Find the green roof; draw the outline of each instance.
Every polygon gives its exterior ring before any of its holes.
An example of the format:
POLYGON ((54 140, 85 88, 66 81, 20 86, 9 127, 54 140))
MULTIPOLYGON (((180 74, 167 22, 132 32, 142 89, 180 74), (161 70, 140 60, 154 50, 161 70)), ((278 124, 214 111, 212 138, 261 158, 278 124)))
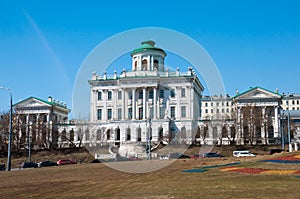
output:
POLYGON ((30 99, 34 99, 45 103, 49 105, 59 106, 60 107, 68 109, 67 107, 63 105, 52 101, 53 102, 50 102, 46 100, 41 99, 36 97, 31 96, 13 105, 14 106, 15 106, 24 102, 25 101, 29 100, 30 99))
POLYGON ((272 93, 279 96, 280 97, 282 97, 282 95, 276 92, 271 91, 267 89, 257 86, 252 88, 251 88, 248 90, 244 92, 238 94, 233 97, 233 99, 237 98, 238 97, 254 90, 259 89, 272 93))
POLYGON ((131 56, 137 53, 143 52, 154 51, 158 51, 163 53, 164 55, 165 56, 166 56, 166 52, 163 49, 155 47, 155 42, 151 40, 147 40, 149 41, 145 41, 141 43, 141 47, 133 50, 131 53, 131 56))

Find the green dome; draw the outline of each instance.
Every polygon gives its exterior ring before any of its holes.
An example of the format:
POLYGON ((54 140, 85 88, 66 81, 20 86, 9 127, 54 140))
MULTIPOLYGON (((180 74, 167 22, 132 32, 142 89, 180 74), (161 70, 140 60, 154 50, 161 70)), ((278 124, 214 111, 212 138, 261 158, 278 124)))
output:
POLYGON ((166 54, 164 50, 160 48, 155 47, 155 42, 151 40, 147 40, 149 41, 145 41, 141 43, 141 47, 136 49, 131 52, 131 56, 132 56, 137 53, 143 52, 156 51, 162 52, 165 57, 166 55, 166 54))

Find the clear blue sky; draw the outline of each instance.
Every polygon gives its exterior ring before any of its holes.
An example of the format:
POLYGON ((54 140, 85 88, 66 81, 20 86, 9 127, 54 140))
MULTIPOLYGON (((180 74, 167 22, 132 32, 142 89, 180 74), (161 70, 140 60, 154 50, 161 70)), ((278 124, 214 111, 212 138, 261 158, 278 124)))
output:
MULTIPOLYGON (((15 103, 30 96, 34 96, 45 99, 50 95, 57 99, 64 101, 71 107, 72 101, 72 90, 77 71, 88 53, 101 42, 114 34, 133 28, 148 27, 160 27, 172 29, 183 33, 191 37, 203 46, 215 62, 221 72, 227 93, 234 95, 236 88, 240 91, 246 90, 251 86, 260 86, 272 90, 278 87, 280 92, 291 93, 300 93, 300 22, 300 1, 271 1, 241 0, 231 1, 227 0, 187 1, 112 1, 60 1, 56 0, 30 1, 2 0, 0 6, 0 85, 11 88, 15 103)), ((0 111, 8 109, 9 98, 5 91, 0 91, 0 111)))

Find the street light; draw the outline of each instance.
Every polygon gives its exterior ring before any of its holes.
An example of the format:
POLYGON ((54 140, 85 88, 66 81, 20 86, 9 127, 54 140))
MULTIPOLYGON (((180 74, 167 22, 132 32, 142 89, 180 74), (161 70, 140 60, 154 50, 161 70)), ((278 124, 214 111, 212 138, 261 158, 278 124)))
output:
POLYGON ((287 125, 288 130, 287 128, 288 132, 287 131, 288 135, 288 151, 291 152, 292 152, 291 138, 290 131, 290 112, 291 111, 287 110, 287 115, 283 112, 281 115, 281 124, 282 140, 282 148, 284 151, 284 129, 283 124, 284 126, 284 120, 287 119, 288 127, 287 125))
POLYGON ((11 169, 11 150, 12 134, 12 96, 11 92, 9 88, 5 88, 1 86, 0 89, 2 89, 7 90, 10 96, 10 130, 9 135, 8 148, 8 152, 7 167, 7 171, 10 171, 11 169))

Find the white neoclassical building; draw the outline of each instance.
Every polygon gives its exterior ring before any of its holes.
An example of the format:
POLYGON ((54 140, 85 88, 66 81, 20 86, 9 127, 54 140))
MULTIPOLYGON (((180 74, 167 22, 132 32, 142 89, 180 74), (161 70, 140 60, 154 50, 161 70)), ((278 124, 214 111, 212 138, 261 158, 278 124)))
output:
POLYGON ((280 120, 282 108, 283 95, 260 87, 251 88, 243 93, 237 93, 233 98, 228 95, 210 96, 202 96, 203 86, 191 67, 186 72, 172 71, 165 67, 166 51, 156 47, 154 41, 144 41, 140 47, 131 52, 132 64, 130 72, 123 70, 119 76, 116 70, 112 76, 105 73, 101 76, 96 73, 92 73, 92 77, 88 82, 90 86, 90 121, 86 123, 81 123, 59 126, 60 137, 68 137, 64 140, 60 139, 63 146, 68 146, 68 143, 82 143, 87 146, 110 145, 119 145, 135 143, 145 143, 150 135, 153 143, 159 143, 160 141, 189 144, 222 144, 226 145, 233 144, 241 145, 246 144, 277 144, 281 141, 280 120))
POLYGON ((31 147, 48 148, 57 144, 59 140, 58 139, 58 130, 55 124, 60 123, 67 122, 70 109, 67 108, 66 104, 62 102, 49 97, 48 100, 43 100, 39 98, 35 97, 29 97, 13 105, 14 111, 15 111, 13 119, 14 143, 20 148, 24 147, 26 148, 29 143, 31 143, 31 147), (30 142, 27 140, 30 139, 30 142))
POLYGON ((88 81, 91 89, 90 120, 90 129, 94 132, 102 134, 100 142, 119 144, 125 143, 146 142, 148 132, 152 131, 152 141, 157 142, 161 140, 169 141, 172 140, 182 143, 191 143, 193 140, 193 130, 197 128, 201 113, 200 104, 201 95, 204 88, 193 70, 190 67, 187 72, 174 71, 170 71, 165 67, 164 62, 166 55, 165 51, 155 46, 155 41, 144 41, 140 48, 133 50, 131 54, 132 60, 132 71, 123 71, 119 77, 116 71, 113 77, 108 77, 105 72, 102 77, 93 72, 92 79, 88 81))

